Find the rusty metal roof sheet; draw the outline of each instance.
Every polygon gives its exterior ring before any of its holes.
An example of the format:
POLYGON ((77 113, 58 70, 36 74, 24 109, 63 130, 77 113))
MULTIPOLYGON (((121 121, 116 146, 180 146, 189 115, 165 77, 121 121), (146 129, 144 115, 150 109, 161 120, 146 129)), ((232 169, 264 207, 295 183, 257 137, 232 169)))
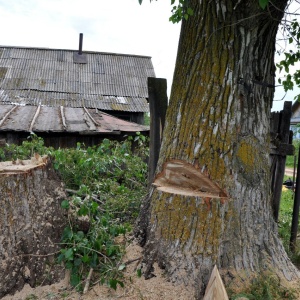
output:
POLYGON ((9 104, 11 105, 0 105, 0 131, 8 131, 37 132, 72 132, 74 133, 94 135, 106 133, 117 133, 126 132, 149 131, 149 127, 126 121, 114 117, 94 108, 93 109, 84 107, 67 107, 61 106, 59 107, 21 105, 9 104))
POLYGON ((0 47, 0 102, 6 103, 11 102, 35 105, 42 104, 55 106, 60 105, 74 107, 80 107, 84 106, 106 110, 117 110, 137 112, 144 112, 149 111, 147 100, 148 95, 147 82, 147 77, 156 77, 150 57, 144 56, 128 55, 94 52, 82 52, 86 57, 87 63, 74 63, 74 54, 78 51, 34 48, 0 47))

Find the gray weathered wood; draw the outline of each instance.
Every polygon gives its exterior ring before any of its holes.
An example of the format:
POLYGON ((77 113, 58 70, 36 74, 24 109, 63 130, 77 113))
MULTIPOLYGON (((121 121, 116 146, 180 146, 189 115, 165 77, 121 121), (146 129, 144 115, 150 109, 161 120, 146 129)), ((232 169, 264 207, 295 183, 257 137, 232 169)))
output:
POLYGON ((273 159, 271 174, 272 172, 272 205, 274 218, 277 222, 278 220, 280 201, 281 194, 285 168, 286 156, 292 154, 293 146, 288 144, 292 143, 291 142, 290 137, 290 122, 292 111, 292 101, 285 101, 283 110, 279 113, 272 113, 271 124, 271 137, 273 140, 273 147, 276 147, 271 149, 272 161, 273 159))
POLYGON ((149 169, 149 185, 151 185, 153 181, 156 167, 159 155, 164 125, 165 121, 165 117, 168 104, 167 91, 167 83, 166 79, 157 78, 149 77, 148 80, 149 100, 150 114, 150 146, 149 169))

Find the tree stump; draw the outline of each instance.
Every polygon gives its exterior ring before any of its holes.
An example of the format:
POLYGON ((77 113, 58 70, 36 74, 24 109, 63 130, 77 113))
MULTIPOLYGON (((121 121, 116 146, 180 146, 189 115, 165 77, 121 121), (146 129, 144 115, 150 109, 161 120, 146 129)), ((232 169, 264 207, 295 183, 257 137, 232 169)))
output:
POLYGON ((36 155, 31 160, 11 162, 0 162, 0 169, 0 287, 0 298, 7 294, 12 294, 23 287, 26 282, 33 287, 39 285, 43 285, 50 284, 59 280, 64 276, 63 267, 55 264, 55 254, 60 248, 58 244, 61 238, 62 232, 67 220, 63 210, 60 205, 65 196, 64 188, 59 178, 53 169, 49 158, 36 155))

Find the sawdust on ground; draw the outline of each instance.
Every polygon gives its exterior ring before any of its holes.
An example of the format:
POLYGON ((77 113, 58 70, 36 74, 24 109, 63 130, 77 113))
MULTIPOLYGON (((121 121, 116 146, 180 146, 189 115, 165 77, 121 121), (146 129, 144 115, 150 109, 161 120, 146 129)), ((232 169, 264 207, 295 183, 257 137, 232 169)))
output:
POLYGON ((135 260, 134 262, 127 265, 124 275, 124 288, 118 287, 116 291, 105 286, 98 284, 90 288, 90 289, 87 293, 83 295, 76 292, 70 288, 67 277, 61 282, 48 286, 40 286, 32 289, 27 283, 23 289, 12 296, 6 296, 1 299, 4 300, 56 300, 60 299, 71 300, 111 300, 115 299, 134 300, 189 300, 195 299, 194 298, 191 291, 186 287, 182 285, 176 286, 166 280, 161 269, 156 265, 154 265, 154 272, 155 276, 150 279, 146 280, 142 277, 138 277, 136 272, 139 262, 138 258, 142 257, 142 249, 134 241, 126 249, 126 253, 124 257, 124 262, 135 260))

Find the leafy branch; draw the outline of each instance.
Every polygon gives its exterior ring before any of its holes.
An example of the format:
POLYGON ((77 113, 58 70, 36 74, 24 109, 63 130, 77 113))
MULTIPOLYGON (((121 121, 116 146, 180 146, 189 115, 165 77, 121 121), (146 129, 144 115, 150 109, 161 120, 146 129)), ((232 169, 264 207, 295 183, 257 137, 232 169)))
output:
MULTIPOLYGON (((172 15, 169 17, 169 21, 170 21, 173 23, 179 23, 182 19, 188 20, 188 18, 194 14, 193 9, 188 6, 188 0, 171 0, 171 5, 172 7, 171 11, 172 15)), ((139 4, 142 4, 143 0, 138 0, 139 4)), ((154 0, 150 0, 151 3, 154 0)))
MULTIPOLYGON (((300 87, 300 70, 298 69, 292 73, 291 72, 290 68, 296 65, 300 60, 300 26, 298 21, 295 18, 290 25, 286 25, 287 37, 289 44, 293 44, 293 50, 289 50, 289 51, 284 53, 285 58, 276 65, 280 72, 284 70, 286 74, 283 79, 279 78, 278 81, 282 85, 286 93, 289 90, 293 90, 295 85, 300 87)), ((296 100, 300 101, 300 94, 294 97, 296 100)))

